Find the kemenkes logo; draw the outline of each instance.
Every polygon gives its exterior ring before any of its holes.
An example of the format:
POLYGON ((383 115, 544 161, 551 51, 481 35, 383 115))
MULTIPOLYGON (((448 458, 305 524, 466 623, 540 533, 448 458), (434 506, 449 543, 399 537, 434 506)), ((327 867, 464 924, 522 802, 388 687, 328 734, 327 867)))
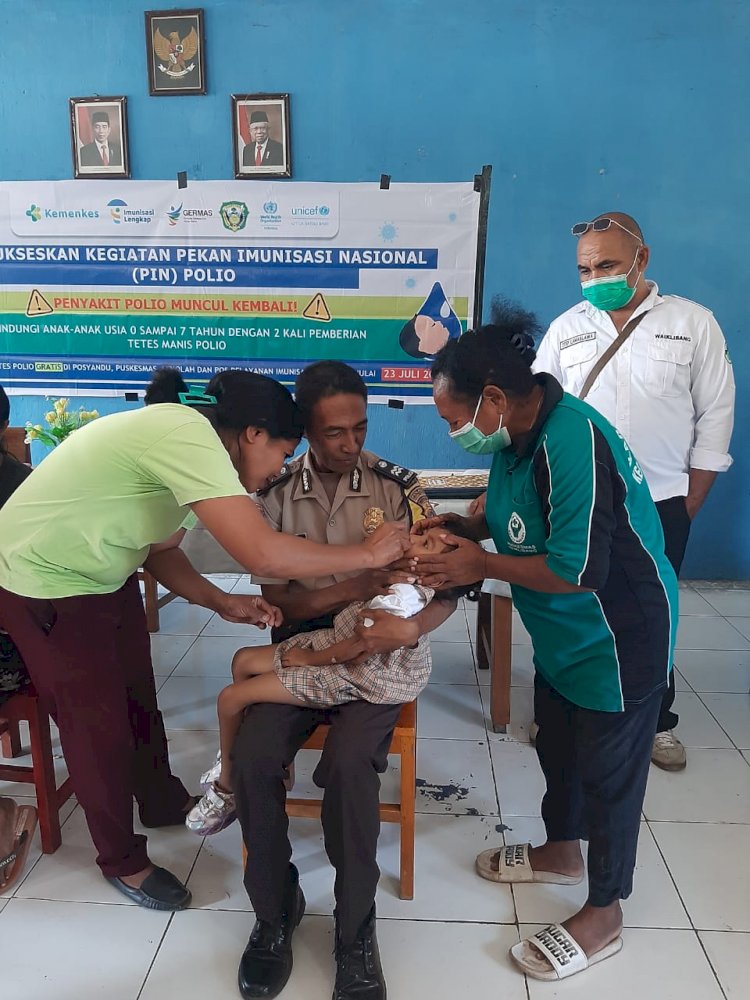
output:
POLYGON ((100 215, 99 211, 85 208, 69 209, 47 209, 32 203, 25 213, 34 224, 42 219, 47 220, 86 219, 98 219, 100 215))
POLYGON ((122 209, 128 205, 123 199, 113 199, 106 204, 110 209, 111 217, 116 224, 120 224, 122 221, 122 209))

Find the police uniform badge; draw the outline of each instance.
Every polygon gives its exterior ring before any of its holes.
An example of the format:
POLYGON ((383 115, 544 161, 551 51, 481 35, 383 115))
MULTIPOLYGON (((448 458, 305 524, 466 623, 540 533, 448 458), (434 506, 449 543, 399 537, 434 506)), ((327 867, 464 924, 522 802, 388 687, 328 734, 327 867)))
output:
POLYGON ((371 534, 381 525, 385 522, 385 515, 382 509, 375 507, 370 507, 365 512, 363 518, 363 527, 366 534, 371 534))

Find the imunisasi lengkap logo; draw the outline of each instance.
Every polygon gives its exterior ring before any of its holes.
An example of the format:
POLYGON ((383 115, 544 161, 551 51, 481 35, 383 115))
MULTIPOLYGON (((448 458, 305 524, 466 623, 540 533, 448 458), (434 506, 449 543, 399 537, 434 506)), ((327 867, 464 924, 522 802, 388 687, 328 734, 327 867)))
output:
POLYGON ((113 199, 107 203, 110 210, 111 218, 115 224, 121 224, 123 208, 127 206, 127 203, 121 199, 113 199))
POLYGON ((116 198, 111 200, 106 204, 110 211, 112 221, 116 224, 149 224, 154 220, 155 214, 155 210, 151 208, 129 208, 127 202, 121 199, 116 198))

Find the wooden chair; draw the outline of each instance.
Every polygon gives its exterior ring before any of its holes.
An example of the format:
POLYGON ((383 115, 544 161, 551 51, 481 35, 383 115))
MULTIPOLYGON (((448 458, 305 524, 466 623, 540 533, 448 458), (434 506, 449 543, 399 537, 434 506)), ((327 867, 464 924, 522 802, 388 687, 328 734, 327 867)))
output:
MULTIPOLYGON (((416 793, 416 722, 417 708, 416 701, 403 706, 390 745, 389 754, 400 756, 400 803, 380 803, 380 818, 382 822, 398 823, 400 827, 400 862, 399 893, 400 899, 411 900, 414 895, 414 869, 416 793)), ((323 800, 300 798, 287 798, 286 808, 288 816, 308 818, 320 818, 323 800)), ((313 733, 301 749, 322 750, 330 727, 322 724, 313 733)), ((247 862, 247 853, 243 844, 243 863, 247 862)))
POLYGON ((52 751, 49 717, 32 687, 12 696, 0 709, 0 743, 4 757, 13 758, 21 755, 23 751, 20 738, 19 723, 23 721, 28 722, 31 748, 32 767, 0 762, 0 780, 15 782, 33 783, 36 791, 42 849, 45 854, 54 853, 61 844, 60 809, 74 791, 69 777, 57 788, 52 751))
POLYGON ((491 581, 480 595, 477 613, 476 639, 475 644, 479 669, 490 669, 490 714, 493 731, 505 733, 510 720, 512 634, 512 600, 504 588, 504 583, 494 587, 495 581, 491 581))
POLYGON ((157 581, 146 569, 139 569, 137 578, 144 583, 144 592, 143 597, 147 623, 147 628, 150 633, 157 633, 160 627, 159 610, 167 604, 176 599, 177 595, 169 592, 159 598, 157 581))
POLYGON ((19 427, 8 427, 3 436, 3 443, 9 454, 19 461, 27 464, 31 464, 31 449, 30 445, 25 443, 26 433, 25 428, 19 427))

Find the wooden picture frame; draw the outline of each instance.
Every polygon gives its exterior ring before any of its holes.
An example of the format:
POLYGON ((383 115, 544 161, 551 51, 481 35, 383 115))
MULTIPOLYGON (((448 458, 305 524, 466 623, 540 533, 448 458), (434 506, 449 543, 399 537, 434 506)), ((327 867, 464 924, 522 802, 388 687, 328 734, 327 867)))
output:
POLYGON ((74 177, 78 179, 126 179, 130 177, 127 120, 127 100, 126 96, 104 97, 70 97, 69 102, 71 137, 74 177))
POLYGON ((288 178, 292 176, 290 130, 290 98, 288 93, 231 94, 233 152, 234 174, 236 179, 288 178))
POLYGON ((205 37, 204 32, 204 9, 176 9, 145 12, 146 47, 149 84, 149 95, 154 96, 172 96, 201 95, 206 93, 205 37))

